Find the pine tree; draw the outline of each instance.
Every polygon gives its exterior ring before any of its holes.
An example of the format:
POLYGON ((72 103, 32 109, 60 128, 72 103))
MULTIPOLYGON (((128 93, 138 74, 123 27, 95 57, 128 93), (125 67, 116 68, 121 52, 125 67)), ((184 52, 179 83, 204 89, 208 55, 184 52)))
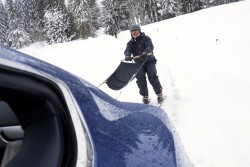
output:
POLYGON ((13 35, 15 32, 15 31, 17 28, 15 17, 15 11, 14 4, 13 0, 6 0, 5 3, 6 10, 8 21, 8 28, 9 28, 7 32, 7 36, 6 39, 7 45, 11 47, 12 45, 12 43, 14 39, 13 40, 13 35))
POLYGON ((87 20, 86 16, 87 14, 85 9, 84 0, 73 0, 68 2, 68 8, 69 12, 75 17, 73 17, 75 21, 75 26, 78 31, 77 30, 78 35, 76 36, 79 36, 81 38, 85 38, 89 36, 89 34, 84 31, 85 27, 84 24, 87 20))
POLYGON ((157 2, 157 6, 159 6, 158 11, 160 15, 160 20, 164 20, 170 18, 180 15, 178 8, 178 4, 177 1, 173 0, 158 0, 157 2))
POLYGON ((32 40, 32 41, 36 41, 43 40, 44 38, 43 30, 44 26, 43 20, 44 12, 44 5, 42 0, 23 0, 23 2, 25 17, 24 15, 25 30, 29 33, 32 40))
POLYGON ((68 12, 67 12, 68 28, 66 31, 67 35, 67 36, 70 40, 74 40, 79 38, 80 37, 79 33, 80 34, 77 28, 74 15, 72 13, 68 12))
POLYGON ((7 45, 6 41, 7 37, 8 24, 8 20, 7 13, 3 4, 1 0, 0 3, 0 43, 6 45, 7 45))
POLYGON ((87 0, 87 19, 90 26, 90 34, 92 37, 96 36, 96 32, 100 27, 100 23, 99 19, 100 15, 100 10, 96 2, 96 0, 87 0))
POLYGON ((30 44, 32 42, 28 33, 26 32, 25 27, 24 19, 25 17, 24 8, 22 0, 15 0, 14 8, 15 8, 14 18, 16 26, 15 29, 11 29, 13 30, 9 32, 9 40, 13 41, 11 47, 16 48, 21 48, 23 46, 30 44))
POLYGON ((45 28, 44 30, 48 39, 48 43, 50 44, 66 42, 72 40, 67 37, 67 31, 69 26, 66 14, 62 13, 62 11, 56 8, 55 9, 51 9, 46 11, 45 14, 45 28))
POLYGON ((101 16, 102 27, 106 28, 105 29, 104 32, 106 33, 104 34, 114 35, 116 34, 117 28, 115 26, 115 22, 112 17, 112 12, 110 11, 114 10, 112 8, 112 0, 104 0, 103 2, 102 0, 101 16))
POLYGON ((103 24, 101 25, 105 28, 105 32, 106 34, 115 35, 120 32, 120 31, 125 30, 131 25, 131 21, 132 21, 129 10, 130 10, 129 5, 129 3, 125 0, 119 0, 121 1, 115 0, 106 0, 102 1, 102 8, 101 12, 102 16, 101 19, 103 24))
POLYGON ((80 38, 87 38, 91 36, 95 36, 96 29, 97 30, 98 30, 100 26, 99 19, 99 9, 96 3, 96 0, 73 0, 68 2, 68 8, 69 12, 73 14, 75 19, 75 24, 77 28, 79 35, 80 38))
POLYGON ((65 5, 64 0, 43 0, 44 9, 48 11, 48 10, 52 10, 56 8, 59 9, 64 9, 65 7, 65 5))

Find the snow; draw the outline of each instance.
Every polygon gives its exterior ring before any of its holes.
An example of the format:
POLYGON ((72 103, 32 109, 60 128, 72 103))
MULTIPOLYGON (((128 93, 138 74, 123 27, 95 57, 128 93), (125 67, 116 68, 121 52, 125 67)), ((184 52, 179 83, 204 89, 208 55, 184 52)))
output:
MULTIPOLYGON (((250 166, 250 130, 246 130, 250 127, 250 79, 249 75, 250 67, 250 50, 249 46, 250 40, 250 1, 246 1, 239 2, 220 6, 203 10, 164 21, 144 26, 142 26, 142 31, 151 37, 155 47, 154 53, 158 60, 157 67, 160 80, 164 88, 164 92, 168 97, 167 101, 162 107, 172 120, 180 136, 182 142, 192 162, 198 167, 245 167, 250 166)), ((124 57, 123 52, 127 42, 130 38, 130 31, 124 31, 118 34, 118 38, 111 36, 101 35, 96 38, 92 38, 53 45, 48 45, 42 42, 34 44, 26 48, 19 50, 56 65, 79 76, 97 86, 107 79, 116 68, 124 57)), ((121 91, 112 91, 104 84, 98 87, 113 97, 121 101, 136 102, 142 103, 135 80, 121 91)), ((149 86, 152 101, 156 101, 156 97, 153 92, 151 86, 149 86)))

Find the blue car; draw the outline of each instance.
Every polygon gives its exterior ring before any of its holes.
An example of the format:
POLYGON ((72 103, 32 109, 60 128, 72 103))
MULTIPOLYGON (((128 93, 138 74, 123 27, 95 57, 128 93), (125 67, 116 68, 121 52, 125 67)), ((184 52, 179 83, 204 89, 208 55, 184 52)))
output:
POLYGON ((0 45, 0 161, 1 167, 96 167, 186 167, 193 166, 171 122, 166 114, 162 109, 150 105, 122 102, 116 100, 88 82, 66 71, 55 66, 17 51, 0 45))

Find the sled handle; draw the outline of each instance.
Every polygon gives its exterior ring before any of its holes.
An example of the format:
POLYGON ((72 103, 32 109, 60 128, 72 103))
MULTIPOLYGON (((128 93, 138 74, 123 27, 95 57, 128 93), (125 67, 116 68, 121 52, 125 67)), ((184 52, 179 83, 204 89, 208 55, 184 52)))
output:
POLYGON ((137 59, 141 57, 141 55, 136 55, 138 56, 133 56, 133 60, 137 59))
MULTIPOLYGON (((141 55, 136 55, 138 56, 133 56, 132 58, 133 60, 137 59, 141 57, 141 55)), ((154 55, 152 53, 148 53, 148 56, 154 55)), ((122 61, 126 61, 124 58, 122 61)))
MULTIPOLYGON (((132 58, 133 60, 137 59, 141 57, 140 55, 136 55, 138 56, 133 56, 132 58)), ((123 61, 127 61, 124 59, 120 60, 123 61)))

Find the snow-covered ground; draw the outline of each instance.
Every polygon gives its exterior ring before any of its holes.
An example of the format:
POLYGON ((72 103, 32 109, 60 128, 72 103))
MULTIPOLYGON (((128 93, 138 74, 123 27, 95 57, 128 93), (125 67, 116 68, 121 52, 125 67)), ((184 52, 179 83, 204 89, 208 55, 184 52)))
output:
MULTIPOLYGON (((179 134, 183 144, 191 160, 196 167, 246 167, 250 166, 250 87, 250 9, 250 1, 247 0, 231 4, 211 8, 142 27, 142 31, 151 37, 155 47, 154 53, 158 60, 157 67, 160 80, 164 88, 164 93, 168 95, 167 102, 162 107, 172 120, 179 134)), ((107 79, 119 64, 120 60, 124 58, 123 54, 127 41, 131 39, 129 31, 124 31, 119 34, 117 38, 111 36, 101 35, 96 38, 90 38, 87 40, 79 40, 50 46, 43 43, 36 43, 26 48, 19 50, 49 62, 67 70, 79 76, 97 86, 107 79)), ((117 100, 123 101, 142 102, 134 79, 123 91, 117 100)), ((104 84, 99 88, 115 98, 120 94, 120 91, 112 91, 104 84)), ((150 85, 150 94, 152 101, 157 100, 150 85)))

